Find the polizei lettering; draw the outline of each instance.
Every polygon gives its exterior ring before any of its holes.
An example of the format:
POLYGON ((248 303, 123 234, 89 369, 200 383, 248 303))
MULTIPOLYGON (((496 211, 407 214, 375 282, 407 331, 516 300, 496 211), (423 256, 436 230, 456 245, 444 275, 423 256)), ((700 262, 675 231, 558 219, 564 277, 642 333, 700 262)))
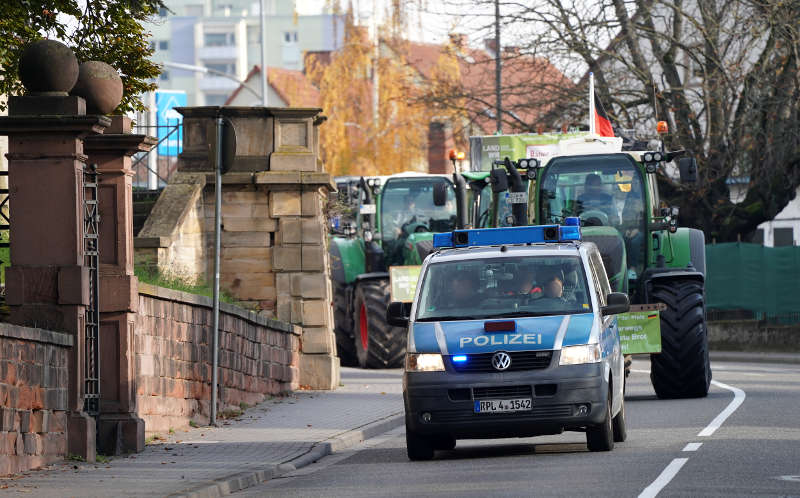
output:
POLYGON ((517 344, 534 345, 542 345, 542 339, 541 334, 505 334, 503 335, 482 336, 472 337, 461 337, 459 340, 459 347, 462 348, 466 345, 471 344, 476 346, 497 345, 513 345, 517 344))

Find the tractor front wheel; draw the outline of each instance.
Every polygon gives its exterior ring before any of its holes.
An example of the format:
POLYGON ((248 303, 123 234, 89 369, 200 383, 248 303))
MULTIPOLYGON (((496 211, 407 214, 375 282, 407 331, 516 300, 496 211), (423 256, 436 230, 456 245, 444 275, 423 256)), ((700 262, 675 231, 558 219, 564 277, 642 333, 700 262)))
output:
POLYGON ((356 349, 353 334, 353 325, 352 316, 348 312, 349 307, 348 296, 352 296, 347 290, 347 285, 339 282, 333 282, 333 289, 334 330, 336 339, 337 351, 342 366, 356 366, 357 362, 356 349))
POLYGON ((668 279, 661 282, 654 282, 651 294, 651 301, 665 303, 668 308, 660 313, 661 338, 662 349, 660 354, 651 354, 651 381, 658 398, 688 398, 705 397, 708 393, 711 377, 704 300, 703 283, 697 280, 668 279))
POLYGON ((406 328, 391 326, 386 322, 386 313, 390 298, 389 287, 389 281, 384 279, 361 282, 355 290, 354 311, 354 323, 355 347, 358 364, 363 368, 397 368, 402 366, 406 348, 406 328))

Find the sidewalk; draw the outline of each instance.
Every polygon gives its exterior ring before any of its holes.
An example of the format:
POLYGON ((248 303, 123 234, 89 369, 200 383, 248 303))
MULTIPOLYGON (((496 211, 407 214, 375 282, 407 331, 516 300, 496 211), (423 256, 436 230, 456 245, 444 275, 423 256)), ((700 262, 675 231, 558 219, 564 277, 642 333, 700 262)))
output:
POLYGON ((363 370, 342 368, 342 386, 334 391, 301 391, 287 397, 272 399, 248 410, 236 420, 224 421, 220 428, 205 427, 178 431, 155 444, 148 444, 144 452, 129 456, 113 457, 109 463, 90 464, 75 462, 62 463, 10 478, 0 478, 0 496, 28 493, 36 497, 133 496, 164 496, 168 495, 219 496, 308 464, 332 452, 358 444, 362 440, 397 427, 403 423, 402 387, 399 370, 363 370))
POLYGON ((710 355, 711 361, 735 362, 756 363, 775 363, 800 364, 800 353, 755 352, 711 350, 710 355))

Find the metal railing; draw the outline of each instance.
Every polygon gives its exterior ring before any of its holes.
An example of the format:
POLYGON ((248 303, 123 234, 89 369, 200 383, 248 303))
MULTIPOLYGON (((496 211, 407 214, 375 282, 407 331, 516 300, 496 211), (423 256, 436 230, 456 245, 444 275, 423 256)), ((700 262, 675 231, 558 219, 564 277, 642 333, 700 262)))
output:
POLYGON ((182 149, 182 122, 177 121, 173 124, 167 120, 167 125, 157 125, 137 124, 132 131, 137 134, 143 134, 158 137, 158 144, 149 151, 135 154, 132 159, 133 183, 133 188, 151 188, 154 175, 156 182, 156 188, 163 188, 167 183, 171 175, 176 171, 178 156, 182 149))
POLYGON ((800 324, 800 312, 789 312, 773 313, 749 310, 737 309, 728 310, 714 309, 707 309, 706 317, 708 322, 721 321, 756 321, 764 324, 777 325, 789 325, 800 324))

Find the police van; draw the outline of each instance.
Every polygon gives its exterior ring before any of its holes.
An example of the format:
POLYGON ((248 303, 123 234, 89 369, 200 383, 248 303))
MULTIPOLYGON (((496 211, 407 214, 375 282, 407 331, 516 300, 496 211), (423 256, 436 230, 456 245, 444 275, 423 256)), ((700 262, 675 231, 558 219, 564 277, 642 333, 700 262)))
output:
POLYGON ((394 325, 408 327, 408 341, 403 386, 408 457, 412 460, 431 460, 435 450, 453 450, 457 439, 520 437, 557 434, 567 431, 585 432, 589 451, 607 451, 626 438, 623 391, 624 368, 616 317, 630 308, 626 294, 612 293, 599 251, 593 243, 580 241, 580 220, 568 217, 563 225, 458 230, 434 235, 434 251, 423 263, 413 303, 392 302, 387 309, 387 320, 394 325))

